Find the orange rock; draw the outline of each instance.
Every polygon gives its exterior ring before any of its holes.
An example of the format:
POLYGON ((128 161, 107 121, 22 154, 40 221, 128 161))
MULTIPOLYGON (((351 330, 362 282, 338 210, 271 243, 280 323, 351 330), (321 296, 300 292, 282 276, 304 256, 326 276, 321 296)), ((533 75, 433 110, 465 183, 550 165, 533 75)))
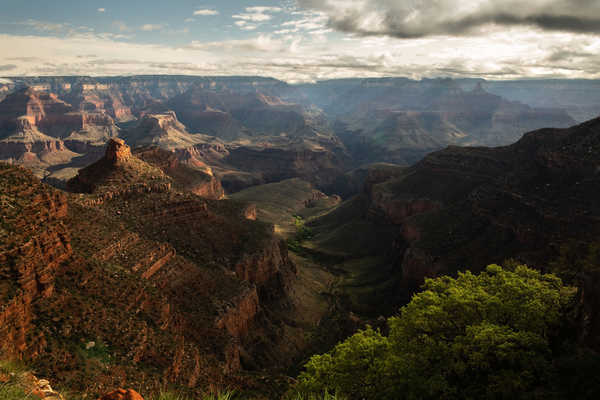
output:
POLYGON ((105 158, 112 162, 122 162, 128 160, 131 156, 131 151, 129 146, 125 144, 124 140, 117 138, 112 138, 108 143, 105 158))
POLYGON ((142 396, 134 390, 130 389, 117 389, 103 396, 98 400, 144 400, 142 396))

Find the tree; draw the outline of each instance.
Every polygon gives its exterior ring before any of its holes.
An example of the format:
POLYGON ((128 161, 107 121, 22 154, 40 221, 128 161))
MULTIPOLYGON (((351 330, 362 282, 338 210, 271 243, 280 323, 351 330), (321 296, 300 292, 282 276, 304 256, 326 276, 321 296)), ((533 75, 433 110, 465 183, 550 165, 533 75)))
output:
POLYGON ((401 309, 400 315, 389 319, 390 334, 386 337, 370 329, 358 333, 337 346, 330 353, 312 357, 299 379, 299 389, 307 391, 322 391, 326 388, 354 399, 474 399, 527 398, 548 379, 552 358, 551 339, 560 326, 563 309, 574 294, 574 290, 564 287, 561 280, 553 275, 546 275, 521 265, 515 266, 513 270, 506 270, 497 265, 491 265, 478 276, 469 272, 459 273, 457 278, 445 277, 426 280, 423 291, 415 295, 409 303, 401 309))

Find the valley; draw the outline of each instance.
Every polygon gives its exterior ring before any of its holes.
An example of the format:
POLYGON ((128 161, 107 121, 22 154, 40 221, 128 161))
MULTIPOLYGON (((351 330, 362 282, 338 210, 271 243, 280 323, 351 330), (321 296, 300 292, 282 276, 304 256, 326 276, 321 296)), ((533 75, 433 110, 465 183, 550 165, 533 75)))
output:
POLYGON ((577 334, 576 345, 583 352, 599 352, 600 324, 596 248, 600 234, 600 119, 584 120, 599 103, 578 81, 534 83, 449 79, 344 79, 294 85, 268 78, 246 77, 137 76, 107 78, 73 77, 9 78, 10 84, 0 82, 0 347, 3 357, 23 360, 59 387, 93 398, 119 387, 131 387, 146 395, 173 387, 189 396, 234 389, 250 398, 281 398, 303 382, 301 374, 313 354, 325 353, 368 326, 387 336, 393 324, 389 322, 410 304, 428 279, 460 276, 464 271, 485 274, 489 264, 526 265, 544 273, 557 272, 577 295, 565 331, 577 334), (558 94, 564 87, 589 94, 578 103, 571 97, 551 103, 540 100, 545 90, 558 94), (573 261, 572 252, 591 248, 583 266, 573 261))

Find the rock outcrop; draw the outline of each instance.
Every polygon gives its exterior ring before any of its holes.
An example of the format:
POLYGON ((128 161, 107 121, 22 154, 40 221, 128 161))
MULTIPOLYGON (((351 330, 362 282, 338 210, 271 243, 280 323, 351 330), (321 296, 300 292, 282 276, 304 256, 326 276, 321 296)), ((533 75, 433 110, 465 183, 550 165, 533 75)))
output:
POLYGON ((99 398, 98 400, 144 400, 142 396, 133 389, 117 389, 99 398))
POLYGON ((402 271, 406 288, 417 289, 424 277, 453 272, 460 268, 479 269, 490 263, 512 257, 533 266, 546 265, 558 256, 559 247, 569 241, 592 242, 599 232, 600 210, 597 203, 600 184, 598 149, 600 133, 600 119, 567 129, 545 129, 528 133, 514 145, 496 148, 467 148, 451 147, 428 156, 422 161, 391 179, 369 186, 371 214, 380 216, 389 223, 398 225, 403 239, 398 249, 397 265, 402 271))
POLYGON ((68 182, 68 188, 73 191, 97 194, 104 199, 115 197, 116 195, 131 192, 141 193, 154 191, 162 192, 171 190, 172 180, 158 168, 152 166, 133 156, 130 148, 122 139, 112 138, 107 145, 104 157, 95 163, 80 170, 76 176, 68 182))
MULTIPOLYGON (((177 191, 167 186, 157 190, 133 190, 151 178, 173 182, 162 170, 138 159, 121 140, 113 140, 108 147, 105 158, 83 173, 83 181, 92 194, 64 194, 42 184, 23 169, 2 164, 0 168, 1 207, 0 242, 0 346, 2 353, 30 360, 44 373, 78 385, 77 390, 96 395, 113 387, 143 385, 150 392, 167 382, 201 390, 207 385, 242 384, 237 374, 247 365, 262 367, 260 354, 263 345, 283 340, 271 331, 285 322, 272 311, 286 306, 287 290, 295 272, 284 243, 274 237, 271 225, 245 218, 247 205, 226 200, 216 201, 177 191), (94 376, 93 388, 81 374, 87 373, 83 365, 91 366, 94 376)), ((284 366, 291 359, 286 356, 275 362, 284 366)))
POLYGON ((41 185, 23 169, 0 165, 0 172, 0 194, 2 221, 0 228, 0 274, 3 278, 0 284, 0 338, 0 348, 5 357, 15 357, 20 356, 35 357, 46 344, 42 337, 29 335, 34 326, 34 306, 37 300, 51 297, 55 290, 55 278, 63 263, 72 256, 72 250, 69 231, 63 222, 67 214, 67 201, 66 196, 41 185))
POLYGON ((114 164, 128 162, 132 155, 130 148, 125 143, 122 139, 114 138, 109 141, 107 147, 105 158, 108 161, 114 164))
POLYGON ((148 163, 158 168, 167 175, 173 179, 173 183, 177 189, 204 197, 218 200, 224 198, 224 190, 219 180, 213 173, 212 169, 207 165, 199 161, 190 159, 193 156, 185 157, 190 154, 182 151, 178 152, 171 151, 157 147, 143 148, 135 151, 135 156, 148 163))
POLYGON ((41 177, 47 174, 46 170, 52 166, 72 164, 76 165, 81 154, 93 151, 94 146, 103 145, 107 139, 118 134, 118 129, 111 117, 101 112, 89 113, 74 111, 72 106, 51 93, 41 92, 28 88, 10 94, 0 104, 0 160, 25 165, 36 170, 36 174, 41 177))

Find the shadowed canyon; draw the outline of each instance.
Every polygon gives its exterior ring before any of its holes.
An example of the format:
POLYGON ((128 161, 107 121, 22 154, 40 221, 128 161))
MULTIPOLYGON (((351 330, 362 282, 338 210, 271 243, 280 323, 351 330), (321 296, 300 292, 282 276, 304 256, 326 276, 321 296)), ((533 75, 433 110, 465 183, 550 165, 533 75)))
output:
MULTIPOLYGON (((369 78, 329 80, 298 84, 257 77, 163 76, 117 77, 14 77, 0 81, 0 346, 3 359, 18 359, 65 391, 95 399, 117 388, 133 388, 147 397, 173 387, 190 396, 231 389, 244 398, 285 398, 297 384, 317 384, 306 377, 312 354, 328 353, 336 344, 372 328, 394 339, 394 317, 407 313, 424 286, 462 276, 463 272, 490 274, 489 264, 500 264, 517 274, 525 264, 533 269, 527 275, 556 273, 565 284, 564 324, 544 340, 557 372, 575 365, 597 365, 600 348, 600 94, 597 81, 369 78)), ((561 389, 550 388, 540 377, 525 398, 561 398, 561 389)), ((450 321, 462 321, 458 304, 450 321)), ((329 388, 347 397, 342 384, 329 388)), ((0 363, 0 385, 8 379, 0 363)), ((113 396, 134 396, 123 390, 113 396)), ((599 388, 590 384, 587 396, 599 388)), ((480 290, 472 283, 470 295, 480 290)))

